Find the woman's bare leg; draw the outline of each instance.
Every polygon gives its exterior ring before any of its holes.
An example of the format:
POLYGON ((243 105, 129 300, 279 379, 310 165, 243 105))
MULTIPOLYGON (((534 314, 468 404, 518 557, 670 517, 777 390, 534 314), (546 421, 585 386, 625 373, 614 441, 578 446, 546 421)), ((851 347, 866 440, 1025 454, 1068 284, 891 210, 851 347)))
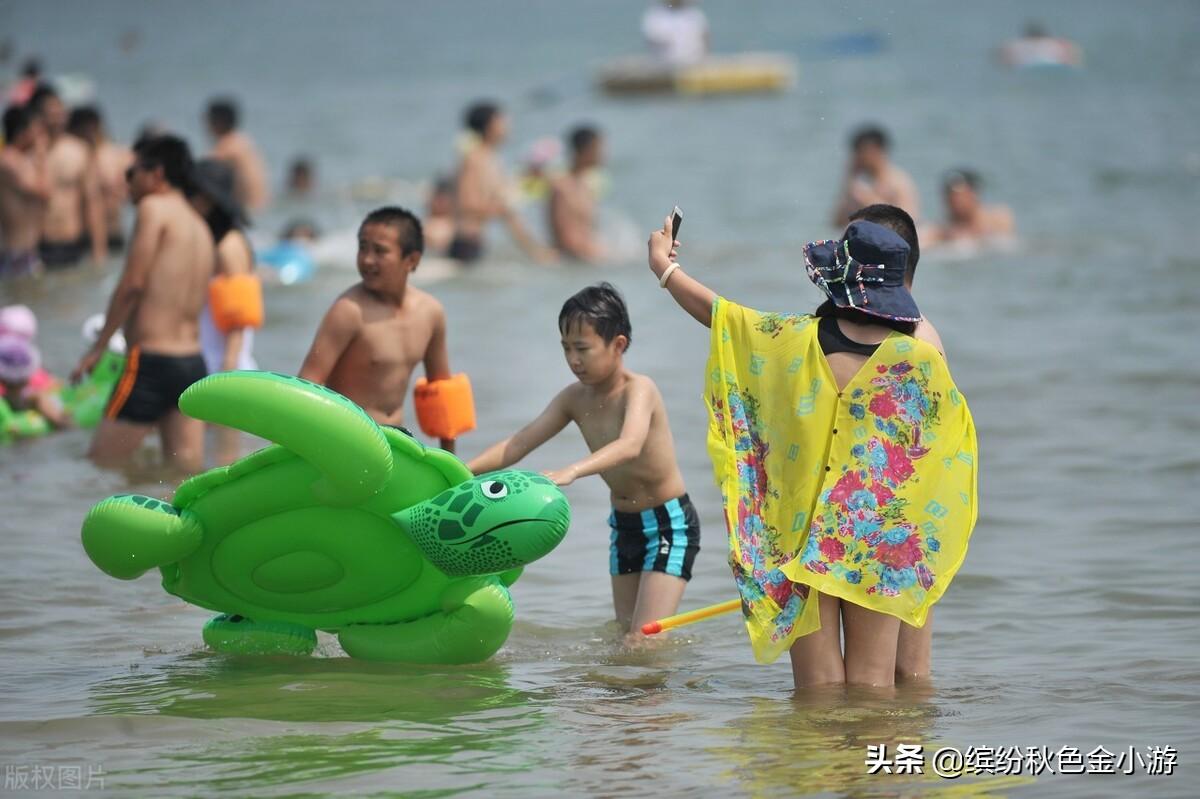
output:
POLYGON ((841 600, 820 593, 817 597, 819 605, 820 630, 797 639, 790 648, 790 654, 795 685, 798 688, 827 684, 838 684, 846 682, 846 673, 840 643, 841 625, 839 615, 841 600))
POLYGON ((847 683, 883 687, 894 685, 900 620, 894 616, 866 609, 849 602, 842 602, 842 612, 845 635, 845 677, 847 683))
POLYGON ((895 674, 897 682, 906 682, 924 680, 930 678, 931 668, 932 608, 927 615, 925 625, 919 629, 906 624, 901 624, 898 640, 895 674))

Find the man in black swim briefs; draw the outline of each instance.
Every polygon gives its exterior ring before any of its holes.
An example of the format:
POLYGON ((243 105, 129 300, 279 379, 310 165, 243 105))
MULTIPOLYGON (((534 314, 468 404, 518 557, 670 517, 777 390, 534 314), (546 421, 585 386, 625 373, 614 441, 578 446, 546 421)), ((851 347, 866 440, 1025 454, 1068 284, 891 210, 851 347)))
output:
POLYGON ((203 423, 185 416, 177 409, 178 398, 187 387, 206 374, 199 338, 199 320, 215 264, 214 244, 207 222, 190 206, 182 191, 193 165, 187 144, 174 136, 158 136, 140 141, 127 176, 137 216, 125 267, 110 300, 103 329, 71 375, 76 380, 96 365, 115 331, 122 328, 129 348, 126 367, 109 401, 105 415, 94 436, 88 456, 101 465, 115 465, 128 461, 149 431, 158 428, 165 459, 182 470, 195 471, 203 466, 203 423))

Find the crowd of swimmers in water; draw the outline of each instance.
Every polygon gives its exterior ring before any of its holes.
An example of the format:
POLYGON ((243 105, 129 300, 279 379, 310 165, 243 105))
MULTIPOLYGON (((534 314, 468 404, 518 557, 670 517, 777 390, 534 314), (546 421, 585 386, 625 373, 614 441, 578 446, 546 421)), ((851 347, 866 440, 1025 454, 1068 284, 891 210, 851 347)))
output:
MULTIPOLYGON (((0 152, 0 276, 36 278, 40 271, 125 251, 124 264, 105 311, 105 321, 70 375, 78 381, 122 335, 126 364, 89 447, 90 458, 107 467, 127 464, 151 432, 158 432, 164 460, 182 474, 205 467, 204 425, 180 413, 176 402, 187 387, 213 371, 255 367, 249 343, 263 316, 250 289, 224 301, 209 284, 255 274, 254 255, 243 229, 248 216, 271 203, 267 169, 253 140, 241 129, 236 102, 214 99, 204 112, 212 149, 197 161, 186 141, 168 132, 148 128, 130 149, 113 142, 95 105, 68 109, 53 87, 28 69, 27 80, 14 86, 3 118, 5 145, 0 152), (128 238, 120 224, 122 205, 133 204, 135 220, 128 238)), ((436 181, 424 219, 403 207, 383 206, 366 215, 358 229, 358 281, 333 300, 295 374, 343 393, 380 424, 402 426, 404 401, 418 364, 429 381, 451 378, 446 310, 434 296, 408 280, 428 252, 470 263, 483 257, 488 224, 501 220, 527 256, 538 262, 603 261, 608 253, 596 230, 595 173, 604 163, 604 135, 595 125, 577 125, 566 134, 567 170, 554 174, 546 168, 556 148, 543 142, 532 155, 523 178, 528 195, 545 198, 550 242, 537 241, 520 214, 500 156, 510 120, 498 103, 478 101, 463 114, 466 135, 455 175, 436 181)), ((568 297, 557 320, 565 359, 575 379, 529 425, 479 453, 467 464, 476 474, 514 464, 573 421, 588 443, 589 455, 546 474, 562 487, 592 474, 604 478, 612 494, 610 566, 615 614, 626 631, 676 611, 699 547, 699 522, 678 468, 664 401, 652 379, 626 369, 622 359, 634 336, 625 304, 613 287, 600 283, 568 297)), ((915 309, 908 291, 919 254, 917 193, 912 179, 890 160, 890 136, 879 126, 857 129, 832 215, 847 247, 873 247, 893 253, 890 299, 915 309)), ((894 675, 919 678, 929 672, 929 633, 842 606, 847 653, 839 651, 837 605, 827 609, 834 632, 792 648, 796 684, 845 681, 890 684, 894 675)), ((831 294, 823 315, 838 320, 821 341, 839 384, 847 382, 893 330, 926 343, 929 352, 941 352, 941 342, 928 319, 863 315, 831 294)), ((924 244, 1010 235, 1014 224, 1007 209, 982 203, 979 175, 956 168, 943 179, 944 220, 919 230, 924 244)), ((11 403, 45 406, 30 380, 40 365, 29 310, 10 306, 0 311, 0 380, 11 403)), ((649 238, 649 268, 685 311, 709 327, 716 295, 679 268, 670 220, 649 238)), ((308 195, 317 181, 312 161, 299 158, 289 170, 286 193, 308 195)), ((229 462, 240 455, 237 438, 218 444, 217 462, 229 462)), ((454 452, 456 441, 442 439, 439 445, 454 452)))

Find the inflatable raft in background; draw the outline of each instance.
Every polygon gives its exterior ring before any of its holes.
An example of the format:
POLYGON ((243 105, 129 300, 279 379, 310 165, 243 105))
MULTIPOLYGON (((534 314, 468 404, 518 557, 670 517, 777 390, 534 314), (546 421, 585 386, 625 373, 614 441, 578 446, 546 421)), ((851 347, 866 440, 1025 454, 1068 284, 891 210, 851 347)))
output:
POLYGON ((693 64, 672 65, 648 56, 629 56, 611 62, 600 69, 597 79, 598 85, 604 92, 615 95, 670 93, 693 96, 782 92, 791 88, 795 83, 797 72, 794 60, 788 55, 776 53, 743 53, 745 54, 711 56, 693 64))

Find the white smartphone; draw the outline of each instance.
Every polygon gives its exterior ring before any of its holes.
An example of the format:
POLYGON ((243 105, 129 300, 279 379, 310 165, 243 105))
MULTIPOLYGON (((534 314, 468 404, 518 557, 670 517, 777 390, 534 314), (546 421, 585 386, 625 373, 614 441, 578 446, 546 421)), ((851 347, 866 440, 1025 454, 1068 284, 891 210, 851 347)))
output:
POLYGON ((677 205, 673 209, 671 217, 672 233, 672 239, 673 241, 678 239, 678 233, 682 222, 683 216, 682 212, 677 205))

